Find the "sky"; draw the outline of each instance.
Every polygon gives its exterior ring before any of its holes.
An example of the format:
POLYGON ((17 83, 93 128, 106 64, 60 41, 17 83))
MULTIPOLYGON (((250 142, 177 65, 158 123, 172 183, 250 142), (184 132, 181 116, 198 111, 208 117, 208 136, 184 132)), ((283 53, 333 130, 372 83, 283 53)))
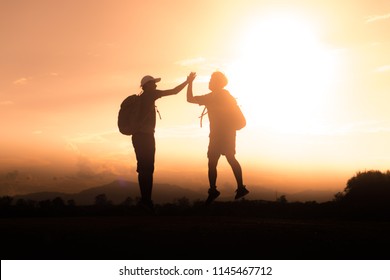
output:
MULTIPOLYGON (((390 2, 375 0, 295 0, 291 1, 219 0, 115 0, 85 1, 35 0, 0 0, 0 127, 0 196, 46 190, 73 192, 117 180, 136 181, 135 158, 130 137, 119 134, 116 124, 120 102, 129 95, 140 92, 140 80, 145 74, 161 78, 158 89, 170 89, 183 82, 192 70, 198 74, 193 86, 195 96, 208 93, 208 80, 213 71, 223 71, 230 80, 227 88, 236 99, 247 118, 247 127, 237 132, 237 157, 243 168, 244 182, 249 188, 264 187, 279 191, 324 190, 337 192, 343 190, 347 181, 359 171, 377 169, 385 172, 390 164, 390 111, 388 107, 390 95, 390 2)), ((155 182, 175 184, 207 191, 207 171, 208 119, 201 128, 198 118, 203 108, 186 102, 184 90, 177 95, 166 97, 155 102, 163 118, 157 120, 156 135, 157 144, 155 182)), ((220 159, 217 185, 228 188, 234 186, 234 177, 225 159, 220 159)))

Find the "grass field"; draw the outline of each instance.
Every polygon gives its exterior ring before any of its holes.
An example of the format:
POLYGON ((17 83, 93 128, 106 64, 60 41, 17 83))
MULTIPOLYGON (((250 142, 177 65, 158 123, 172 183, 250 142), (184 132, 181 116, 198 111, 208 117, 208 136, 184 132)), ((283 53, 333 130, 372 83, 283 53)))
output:
POLYGON ((216 215, 160 215, 156 216, 37 217, 0 218, 0 231, 2 236, 1 259, 100 259, 104 260, 135 259, 230 259, 234 260, 255 259, 281 260, 288 259, 298 260, 349 259, 373 260, 390 258, 390 221, 356 221, 321 219, 293 219, 216 215))

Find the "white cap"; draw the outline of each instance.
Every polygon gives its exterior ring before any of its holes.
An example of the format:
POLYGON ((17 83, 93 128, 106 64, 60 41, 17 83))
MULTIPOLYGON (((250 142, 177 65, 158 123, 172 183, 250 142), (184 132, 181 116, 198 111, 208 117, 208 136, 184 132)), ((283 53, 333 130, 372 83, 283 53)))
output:
POLYGON ((162 78, 155 78, 149 75, 145 76, 144 76, 141 81, 141 87, 142 87, 147 83, 151 81, 154 81, 156 83, 162 80, 160 79, 162 78))

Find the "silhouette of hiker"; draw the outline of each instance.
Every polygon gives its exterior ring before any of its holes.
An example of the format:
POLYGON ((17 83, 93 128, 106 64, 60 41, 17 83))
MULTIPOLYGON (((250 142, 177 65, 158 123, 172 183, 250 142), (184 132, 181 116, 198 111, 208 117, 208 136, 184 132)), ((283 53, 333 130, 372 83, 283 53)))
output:
POLYGON ((138 131, 132 135, 132 141, 136 156, 137 162, 138 179, 141 195, 140 205, 153 211, 154 207, 152 199, 153 178, 156 146, 155 147, 155 141, 156 111, 155 101, 162 97, 178 94, 188 83, 188 79, 184 82, 172 89, 166 90, 157 90, 157 84, 162 78, 157 78, 147 75, 142 78, 141 85, 143 91, 140 97, 141 97, 139 119, 143 120, 138 131))
POLYGON ((235 157, 236 135, 236 129, 229 120, 229 112, 233 106, 236 106, 236 99, 224 88, 228 82, 226 76, 222 73, 217 71, 212 74, 209 83, 209 88, 212 92, 205 95, 197 96, 193 96, 192 85, 193 81, 196 77, 196 73, 191 73, 188 78, 189 83, 187 89, 187 100, 188 102, 206 106, 210 125, 209 143, 207 155, 208 157, 208 175, 210 187, 208 191, 208 197, 206 201, 207 205, 216 199, 220 194, 216 187, 217 173, 217 166, 220 156, 224 155, 232 169, 237 183, 237 188, 235 198, 236 200, 250 193, 243 184, 242 170, 240 164, 235 157))

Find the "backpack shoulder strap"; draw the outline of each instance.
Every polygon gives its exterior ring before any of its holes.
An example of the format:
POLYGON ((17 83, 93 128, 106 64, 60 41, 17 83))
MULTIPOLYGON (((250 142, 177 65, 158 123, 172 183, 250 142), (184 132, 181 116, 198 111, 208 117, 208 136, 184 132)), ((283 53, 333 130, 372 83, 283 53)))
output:
POLYGON ((199 115, 200 121, 200 127, 202 127, 202 121, 204 116, 208 113, 207 108, 205 105, 204 108, 200 116, 199 115))

